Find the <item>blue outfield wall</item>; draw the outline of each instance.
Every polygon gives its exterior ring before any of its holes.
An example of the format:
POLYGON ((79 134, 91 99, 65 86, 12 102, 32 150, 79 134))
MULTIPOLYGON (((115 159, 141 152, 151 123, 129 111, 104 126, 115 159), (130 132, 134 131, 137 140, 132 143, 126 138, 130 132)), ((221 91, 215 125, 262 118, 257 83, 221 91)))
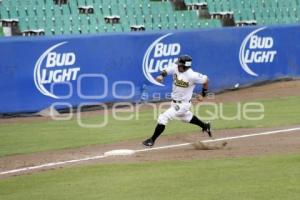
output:
POLYGON ((234 87, 237 83, 241 86, 267 80, 272 80, 284 77, 300 77, 300 26, 285 26, 275 27, 257 27, 210 29, 191 31, 132 33, 80 36, 0 38, 0 88, 1 92, 0 105, 0 113, 33 112, 49 107, 55 103, 58 107, 77 106, 88 103, 115 102, 124 101, 135 102, 151 100, 159 97, 163 99, 168 98, 171 90, 171 76, 161 85, 154 80, 155 76, 170 63, 175 61, 179 54, 190 54, 193 58, 193 69, 209 76, 211 90, 215 91, 234 87))

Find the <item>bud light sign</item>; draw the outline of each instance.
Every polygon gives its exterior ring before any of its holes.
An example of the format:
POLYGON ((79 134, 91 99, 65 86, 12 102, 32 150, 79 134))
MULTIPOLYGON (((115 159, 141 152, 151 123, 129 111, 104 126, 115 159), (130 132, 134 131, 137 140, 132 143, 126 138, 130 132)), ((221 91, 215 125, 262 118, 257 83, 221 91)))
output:
POLYGON ((164 85, 156 81, 154 77, 154 74, 163 70, 172 64, 177 61, 178 55, 180 54, 181 50, 181 46, 179 43, 175 42, 166 41, 168 37, 169 37, 173 34, 169 33, 165 35, 160 37, 151 44, 144 55, 143 62, 143 71, 144 75, 147 79, 147 80, 156 85, 160 86, 164 86, 164 85))
MULTIPOLYGON (((271 81, 287 77, 300 78, 300 25, 288 26, 249 27, 185 30, 178 30, 171 32, 162 32, 103 34, 60 36, 0 38, 0 88, 1 92, 0 105, 0 113, 36 112, 52 106, 56 108, 80 108, 86 105, 92 105, 101 103, 130 102, 136 103, 169 99, 173 84, 172 76, 167 76, 162 84, 155 80, 161 71, 174 64, 180 55, 189 54, 193 59, 193 70, 207 75, 210 81, 209 88, 211 92, 226 90, 237 86, 245 86, 266 81, 271 81)), ((201 92, 201 86, 194 89, 196 93, 201 92)))
POLYGON ((34 80, 36 88, 44 95, 57 99, 59 99, 59 97, 49 91, 51 84, 56 83, 62 83, 74 81, 77 79, 78 74, 80 70, 80 67, 76 66, 76 56, 74 52, 64 52, 59 50, 59 46, 60 47, 67 44, 67 42, 62 42, 55 45, 46 50, 40 57, 36 63, 34 70, 34 80))
POLYGON ((258 76, 258 74, 254 72, 251 68, 253 65, 257 64, 261 66, 262 68, 264 63, 273 63, 276 57, 277 53, 277 52, 274 48, 274 40, 272 37, 268 36, 260 36, 259 33, 264 30, 265 30, 265 26, 252 32, 244 39, 242 44, 240 48, 239 57, 240 63, 243 69, 249 74, 253 76, 258 76))

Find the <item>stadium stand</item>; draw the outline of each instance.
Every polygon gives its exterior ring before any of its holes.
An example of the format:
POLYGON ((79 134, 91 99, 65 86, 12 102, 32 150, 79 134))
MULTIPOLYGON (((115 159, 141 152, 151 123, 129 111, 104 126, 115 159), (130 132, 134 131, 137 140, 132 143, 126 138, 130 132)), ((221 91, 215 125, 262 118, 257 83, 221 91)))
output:
POLYGON ((81 34, 112 32, 146 31, 157 30, 190 29, 202 28, 206 27, 211 28, 226 26, 262 25, 299 23, 300 10, 299 8, 300 0, 187 0, 175 1, 125 0, 2 0, 0 3, 0 19, 5 25, 13 28, 13 35, 48 35, 81 34), (8 23, 13 20, 18 23, 8 23))

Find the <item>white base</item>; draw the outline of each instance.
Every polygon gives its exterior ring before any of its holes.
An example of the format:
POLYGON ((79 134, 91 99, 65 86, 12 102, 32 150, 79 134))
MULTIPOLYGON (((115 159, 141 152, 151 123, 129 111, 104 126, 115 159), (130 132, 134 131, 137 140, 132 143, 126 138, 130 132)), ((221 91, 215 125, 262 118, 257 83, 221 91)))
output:
POLYGON ((131 155, 135 153, 135 152, 134 150, 124 149, 118 149, 120 150, 115 150, 109 151, 104 153, 105 156, 120 156, 131 155))

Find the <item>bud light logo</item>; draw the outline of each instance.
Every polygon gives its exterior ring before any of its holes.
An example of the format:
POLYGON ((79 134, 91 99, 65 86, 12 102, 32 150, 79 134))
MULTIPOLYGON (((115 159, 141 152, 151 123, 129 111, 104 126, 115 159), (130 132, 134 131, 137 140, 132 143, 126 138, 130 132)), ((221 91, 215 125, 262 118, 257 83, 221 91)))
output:
POLYGON ((267 63, 273 63, 274 59, 276 58, 277 52, 274 48, 274 39, 271 37, 266 37, 260 36, 257 34, 266 28, 267 27, 262 27, 250 33, 244 40, 240 48, 239 57, 240 63, 243 69, 249 74, 253 76, 258 76, 258 74, 253 71, 250 67, 251 66, 255 64, 257 64, 261 65, 267 63))
POLYGON ((80 68, 76 66, 76 56, 74 52, 63 52, 59 51, 59 47, 66 44, 68 42, 63 42, 53 46, 48 49, 42 54, 38 60, 35 65, 34 72, 34 82, 36 87, 43 95, 58 99, 59 97, 52 93, 46 88, 50 88, 51 84, 56 83, 61 83, 73 81, 77 79, 78 73, 80 70, 80 68))
POLYGON ((171 35, 173 33, 169 33, 159 38, 152 43, 147 50, 144 56, 143 61, 143 72, 146 78, 152 83, 159 86, 164 86, 164 85, 156 81, 153 75, 154 74, 161 71, 165 69, 172 64, 177 61, 178 56, 180 53, 181 49, 181 45, 179 43, 165 42, 162 41, 171 35))

